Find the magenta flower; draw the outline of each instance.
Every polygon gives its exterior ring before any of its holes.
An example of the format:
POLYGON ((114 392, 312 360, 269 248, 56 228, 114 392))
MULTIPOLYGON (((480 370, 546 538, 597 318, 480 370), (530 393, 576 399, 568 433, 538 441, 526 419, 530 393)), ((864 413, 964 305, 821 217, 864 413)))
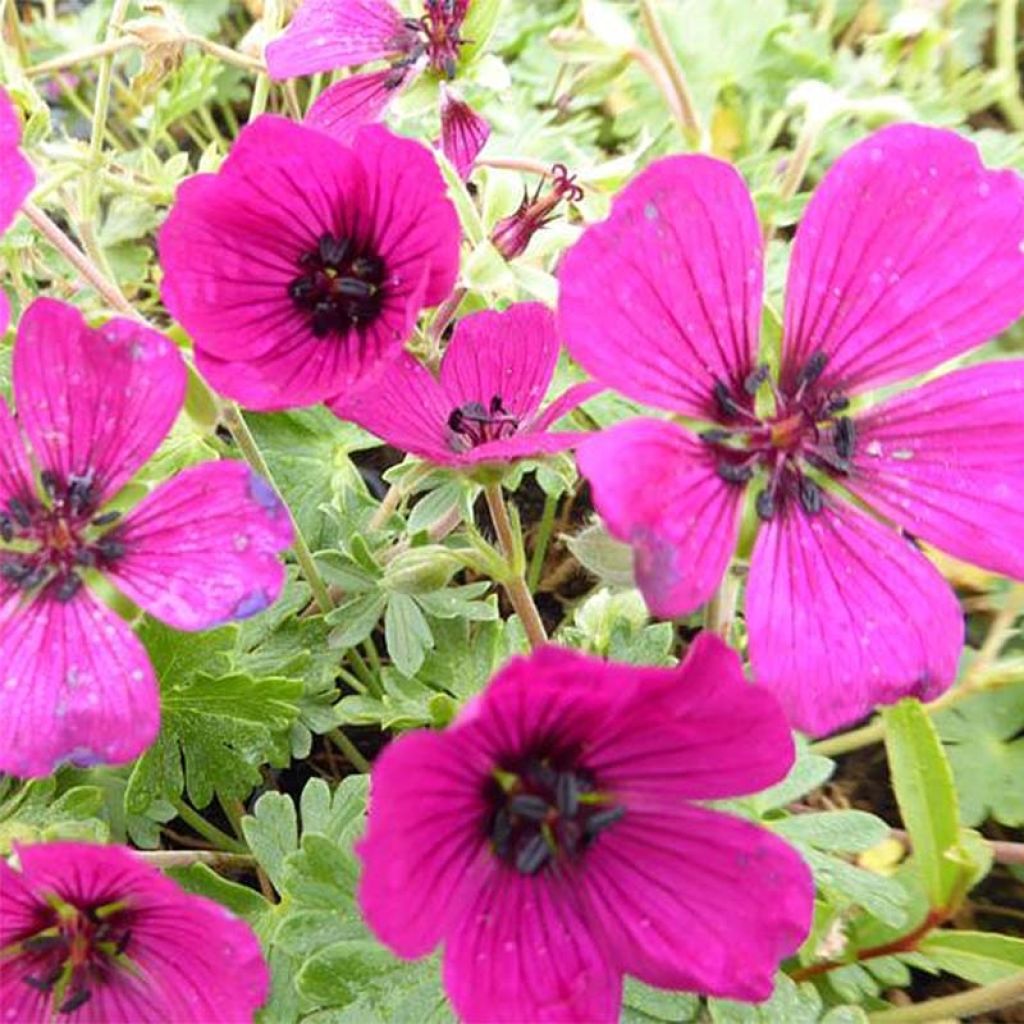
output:
POLYGON ((444 984, 460 1018, 468 1022, 617 1022, 624 972, 651 984, 750 1000, 767 998, 780 959, 794 952, 809 931, 814 889, 808 868, 790 847, 755 824, 693 803, 756 791, 784 777, 793 759, 791 735, 771 694, 745 684, 737 656, 712 634, 703 634, 678 669, 626 667, 552 646, 511 661, 445 733, 409 732, 387 747, 374 765, 367 836, 357 848, 364 865, 359 891, 362 910, 375 934, 401 957, 418 958, 444 942, 444 984))
POLYGON ((79 1024, 159 1024, 170 1021, 249 1024, 268 995, 269 975, 252 929, 215 902, 185 892, 126 848, 71 842, 16 847, 20 871, 0 859, 0 1001, 6 1019, 21 1024, 41 1024, 66 1018, 79 1024))
POLYGON ((187 372, 177 349, 163 336, 133 321, 116 319, 92 331, 75 308, 39 298, 22 316, 12 359, 16 419, 0 399, 0 771, 26 776, 46 775, 65 759, 80 764, 130 761, 153 741, 159 726, 159 694, 147 654, 127 624, 85 586, 101 576, 149 613, 179 630, 199 630, 261 611, 277 597, 285 576, 278 554, 293 539, 289 516, 267 483, 239 462, 210 462, 182 471, 156 489, 124 516, 108 505, 165 437, 183 404, 187 372))
POLYGON ((540 303, 518 303, 503 312, 481 311, 461 319, 441 362, 439 378, 406 352, 367 387, 331 403, 332 411, 382 438, 390 445, 439 465, 464 468, 561 451, 577 444, 584 436, 577 432, 551 432, 548 427, 602 388, 588 383, 576 385, 542 411, 540 407, 553 377, 560 347, 553 313, 540 303))
MULTIPOLYGON (((347 143, 361 125, 380 119, 393 98, 423 72, 430 71, 444 82, 454 78, 463 44, 462 31, 471 0, 424 0, 424 15, 418 19, 407 19, 387 0, 304 0, 285 33, 265 48, 270 76, 277 79, 386 60, 386 69, 354 75, 329 87, 316 99, 305 121, 347 143)), ((467 175, 490 133, 488 123, 443 86, 440 93, 441 149, 463 178, 467 175)))
POLYGON ((453 287, 458 270, 460 235, 458 220, 433 157, 426 148, 375 125, 361 129, 351 148, 319 132, 268 114, 245 128, 218 174, 199 174, 184 182, 159 237, 165 305, 193 337, 199 369, 217 390, 253 408, 266 410, 313 404, 338 395, 395 357, 411 333, 420 309, 444 300, 453 287))
POLYGON ((749 569, 745 612, 755 679, 777 693, 794 724, 814 734, 830 731, 904 695, 932 699, 952 684, 964 633, 961 613, 952 591, 913 543, 915 536, 998 572, 1024 578, 1024 460, 1024 361, 1009 361, 960 369, 867 409, 849 403, 872 388, 923 373, 991 338, 1024 312, 1024 184, 1015 173, 986 171, 974 146, 949 132, 904 124, 884 129, 852 148, 826 175, 809 205, 793 245, 778 384, 757 360, 762 302, 762 243, 748 189, 729 165, 699 156, 660 160, 623 191, 606 222, 588 229, 561 266, 561 321, 570 352, 598 379, 637 400, 707 422, 700 436, 672 422, 639 419, 608 431, 582 447, 578 461, 611 532, 634 545, 637 580, 653 611, 667 617, 691 611, 713 595, 736 546, 745 495, 751 492, 760 525, 749 569))
MULTIPOLYGON (((34 171, 19 149, 21 138, 21 126, 20 121, 6 91, 0 88, 0 233, 5 232, 12 222, 18 210, 35 185, 34 171)), ((10 317, 9 304, 5 293, 0 289, 0 334, 6 332, 10 317)))

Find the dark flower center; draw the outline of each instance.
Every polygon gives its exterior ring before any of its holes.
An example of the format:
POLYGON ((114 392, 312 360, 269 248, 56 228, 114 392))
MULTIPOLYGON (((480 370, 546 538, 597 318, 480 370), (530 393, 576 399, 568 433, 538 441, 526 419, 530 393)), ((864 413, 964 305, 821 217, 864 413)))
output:
POLYGON ((494 854, 523 874, 532 875, 563 858, 575 860, 604 832, 624 816, 626 808, 598 790, 592 777, 581 769, 556 766, 547 758, 528 760, 512 770, 499 769, 488 784, 487 798, 492 810, 487 825, 487 832, 494 854))
POLYGON ((302 272, 288 284, 288 294, 296 307, 309 314, 312 331, 320 339, 332 333, 343 336, 352 329, 368 327, 379 315, 383 306, 386 269, 382 260, 365 245, 360 245, 351 239, 324 232, 314 248, 302 254, 297 262, 302 272))
POLYGON ((121 514, 113 511, 97 516, 100 492, 93 470, 81 474, 72 474, 65 480, 46 470, 41 476, 45 498, 41 500, 29 495, 11 498, 5 507, 0 507, 0 579, 24 591, 42 590, 63 604, 70 601, 82 587, 81 569, 109 567, 125 554, 125 544, 119 527, 111 528, 121 514))
POLYGON ((455 77, 460 50, 468 41, 461 36, 462 25, 468 10, 469 0, 425 0, 423 16, 419 19, 407 19, 403 24, 404 33, 395 43, 405 55, 392 66, 398 69, 407 68, 419 61, 425 55, 430 68, 437 74, 449 80, 455 77))
POLYGON ((819 513, 823 506, 823 489, 815 476, 838 479, 849 475, 857 443, 854 421, 843 413, 850 403, 842 393, 821 388, 819 381, 828 358, 818 351, 796 376, 790 392, 784 394, 770 377, 767 365, 760 366, 748 375, 741 388, 732 390, 723 380, 716 383, 713 394, 721 427, 704 432, 700 437, 715 451, 717 473, 727 482, 745 486, 760 468, 768 479, 756 497, 756 511, 761 520, 770 520, 785 502, 797 502, 810 516, 819 513), (775 408, 773 416, 760 418, 754 411, 754 398, 764 384, 772 386, 775 408))
POLYGON ((520 421, 505 409, 501 397, 496 395, 492 397, 488 408, 477 402, 468 403, 452 410, 447 421, 451 433, 448 442, 451 449, 456 452, 463 452, 485 443, 510 437, 518 431, 520 421))
POLYGON ((24 983, 41 992, 52 993, 57 1014, 70 1015, 88 1002, 96 986, 108 983, 115 972, 131 966, 125 954, 131 942, 131 912, 120 902, 97 907, 78 908, 55 900, 40 924, 45 925, 33 935, 22 940, 16 947, 20 962, 29 969, 23 976, 24 983))

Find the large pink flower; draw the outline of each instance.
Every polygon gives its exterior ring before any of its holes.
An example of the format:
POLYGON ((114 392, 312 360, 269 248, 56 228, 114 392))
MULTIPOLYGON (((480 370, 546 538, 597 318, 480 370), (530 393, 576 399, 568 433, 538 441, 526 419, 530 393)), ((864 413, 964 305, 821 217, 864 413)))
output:
POLYGON ((198 175, 184 182, 159 237, 164 303, 193 337, 199 369, 216 389, 256 409, 274 409, 313 404, 340 394, 396 356, 411 333, 421 308, 442 301, 453 288, 458 269, 460 233, 457 217, 432 156, 426 148, 375 125, 361 129, 350 148, 317 131, 267 114, 244 129, 219 173, 198 175))
POLYGON ((289 517, 268 484, 238 461, 209 462, 177 473, 123 516, 106 506, 164 439, 183 403, 187 372, 176 347, 163 336, 135 322, 117 318, 92 331, 75 308, 39 298, 22 316, 12 362, 17 419, 0 399, 0 770, 19 775, 45 775, 66 759, 80 764, 130 761, 151 743, 159 727, 159 694, 147 654, 128 626, 84 585, 103 576, 144 609, 177 629, 198 630, 258 612, 277 598, 285 570, 277 555, 293 538, 289 517))
POLYGON ((503 312, 482 311, 462 318, 442 359, 438 378, 409 354, 404 354, 368 386, 330 405, 336 415, 356 423, 400 449, 442 466, 469 467, 561 451, 577 444, 584 435, 572 432, 552 432, 547 428, 601 388, 588 383, 572 387, 544 410, 539 409, 552 381, 560 347, 553 313, 539 303, 518 303, 503 312))
POLYGON ((387 747, 374 766, 367 836, 357 849, 364 863, 358 900, 376 936, 403 958, 421 957, 444 942, 444 982, 459 1017, 469 1022, 616 1022, 624 972, 654 985, 753 1000, 767 998, 778 962, 797 948, 809 929, 814 894, 810 873, 793 849, 753 823, 693 803, 756 791, 784 777, 794 757, 791 737, 778 705, 767 692, 745 684, 737 656, 711 633, 698 638, 682 666, 672 670, 618 665, 551 646, 510 662, 446 733, 410 732, 387 747))
MULTIPOLYGON (((284 34, 265 49, 270 74, 277 79, 386 60, 386 69, 354 75, 329 87, 316 99, 305 121, 347 143, 359 126, 381 118, 392 99, 421 73, 430 70, 444 82, 454 78, 461 49, 466 42, 461 33, 471 0, 423 0, 424 14, 420 19, 407 19, 387 0, 305 0, 284 34)), ((444 85, 440 91, 441 149, 464 178, 491 133, 488 123, 444 85)))
POLYGON ((161 1024, 168 1021, 249 1024, 268 994, 269 978, 256 937, 247 925, 210 900, 184 893, 178 886, 123 847, 61 842, 17 847, 18 871, 0 859, 0 998, 6 1020, 29 1024, 66 1020, 81 1024, 161 1024))
POLYGON ((745 494, 753 489, 760 526, 750 565, 746 615, 755 678, 778 693, 794 724, 814 734, 829 731, 905 695, 933 699, 953 682, 964 633, 961 614, 952 591, 913 543, 916 536, 990 569, 1024 579, 1024 361, 1008 361, 960 369, 870 408, 849 405, 866 391, 934 368, 997 334, 1024 312, 1024 184, 1015 173, 985 170, 973 145, 949 132, 904 124, 884 129, 852 148, 827 174, 807 209, 792 251, 778 384, 759 361, 758 338, 762 307, 762 244, 753 205, 740 177, 729 165, 696 155, 660 160, 621 193, 608 220, 587 230, 561 266, 561 321, 569 350, 597 379, 640 401, 705 421, 711 428, 698 435, 672 422, 630 421, 589 442, 579 460, 611 532, 634 545, 638 581, 652 610, 667 616, 690 612, 712 595, 736 546, 745 494))
MULTIPOLYGON (((7 230, 21 205, 35 184, 34 171, 19 149, 21 138, 21 123, 7 93, 0 87, 0 234, 7 230)), ((5 332, 9 323, 10 311, 6 294, 0 289, 0 335, 5 332)))

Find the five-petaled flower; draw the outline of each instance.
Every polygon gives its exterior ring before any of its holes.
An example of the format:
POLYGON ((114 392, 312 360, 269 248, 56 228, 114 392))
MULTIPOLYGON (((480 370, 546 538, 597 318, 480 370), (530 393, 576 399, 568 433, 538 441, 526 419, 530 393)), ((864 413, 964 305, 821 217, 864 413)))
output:
POLYGON ((199 174, 184 182, 159 238, 165 304, 193 337, 198 367, 215 389, 251 407, 266 410, 313 404, 337 396, 396 357, 412 331, 421 308, 442 301, 452 289, 458 271, 460 232, 457 216, 430 150, 376 125, 361 128, 350 148, 315 130, 267 114, 245 128, 218 174, 199 174))
POLYGON ((206 1021, 221 1024, 250 1024, 268 994, 269 977, 253 930, 213 901, 187 893, 124 847, 59 842, 16 847, 19 871, 0 858, 0 1000, 5 1020, 34 1024, 66 1019, 80 1024, 144 1024, 171 1021, 206 1021))
POLYGON ((425 70, 440 78, 441 149, 463 178, 467 175, 490 133, 489 125, 445 84, 455 76, 462 48, 468 41, 461 35, 471 0, 424 0, 422 18, 409 20, 387 0, 305 0, 285 33, 266 48, 269 73, 276 79, 387 60, 387 68, 354 75, 329 87, 317 99, 306 116, 306 122, 347 143, 359 126, 380 118, 393 98, 425 70))
MULTIPOLYGON (((0 87, 0 234, 7 230, 22 203, 35 185, 34 171, 19 149, 21 138, 21 126, 20 121, 7 93, 0 87)), ((5 293, 0 288, 0 334, 6 332, 10 316, 9 304, 5 293)))
POLYGON ((767 691, 746 685, 737 656, 712 634, 703 634, 678 669, 627 667, 551 646, 510 662, 445 733, 409 732, 387 747, 374 765, 367 835, 357 848, 364 865, 358 896, 364 914, 379 939, 404 958, 421 957, 444 942, 444 984, 459 1016, 469 1022, 618 1021, 623 973, 655 985, 752 1000, 768 997, 779 960, 795 951, 811 925, 813 886, 808 868, 790 847, 755 824, 692 802, 750 793, 783 778, 794 759, 791 737, 778 704, 767 691))
POLYGON ((622 192, 608 220, 588 229, 560 266, 561 322, 569 350, 593 376, 636 400, 706 422, 699 434, 671 422, 643 418, 611 429, 583 446, 578 459, 611 532, 634 545, 637 580, 654 612, 668 616, 689 612, 712 596, 736 547, 745 493, 751 493, 760 524, 749 570, 745 612, 755 679, 777 692, 795 725, 812 733, 826 732, 904 695, 933 699, 953 682, 963 637, 963 620, 954 594, 913 542, 918 537, 966 560, 1024 579, 1024 361, 1006 361, 961 368, 869 407, 859 401, 866 391, 928 371, 993 337, 1024 312, 1024 183, 1016 173, 985 170, 973 145, 948 131, 904 124, 882 130, 850 149, 825 176, 806 211, 792 250, 778 382, 757 352, 762 305, 762 242, 750 195, 734 169, 698 155, 659 160, 622 192))
POLYGON ((87 585, 103 578, 150 614, 176 628, 196 631, 259 612, 277 598, 285 570, 278 555, 293 539, 289 515, 267 483, 241 462, 213 461, 179 472, 123 515, 111 502, 164 438, 183 406, 187 369, 175 346, 161 335, 131 320, 116 319, 93 331, 73 306, 38 298, 22 317, 12 359, 16 419, 0 399, 0 771, 26 776, 46 775, 65 759, 80 764, 130 761, 151 743, 159 727, 159 696, 147 654, 126 623, 97 598, 87 585))
POLYGON ((337 416, 355 422, 393 446, 439 465, 465 469, 562 451, 579 443, 583 436, 580 432, 550 431, 549 427, 601 388, 590 383, 576 384, 543 410, 539 409, 551 383, 560 349, 554 314, 540 303, 515 303, 503 312, 485 311, 470 314, 460 321, 442 359, 438 378, 406 352, 367 386, 330 404, 337 416))

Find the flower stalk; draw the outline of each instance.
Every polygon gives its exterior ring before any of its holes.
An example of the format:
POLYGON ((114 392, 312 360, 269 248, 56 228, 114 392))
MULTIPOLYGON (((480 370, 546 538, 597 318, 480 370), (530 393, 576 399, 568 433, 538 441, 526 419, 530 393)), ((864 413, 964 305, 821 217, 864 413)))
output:
POLYGON ((688 84, 665 31, 658 17, 651 0, 641 0, 640 8, 641 18, 657 55, 664 68, 667 78, 675 97, 673 107, 687 143, 695 149, 701 148, 704 134, 701 122, 688 84))
POLYGON ((1019 971, 1008 977, 965 992, 933 999, 907 1006, 871 1013, 868 1018, 871 1024, 924 1024, 934 1021, 973 1018, 988 1012, 1013 1005, 1024 999, 1024 971, 1019 971))

